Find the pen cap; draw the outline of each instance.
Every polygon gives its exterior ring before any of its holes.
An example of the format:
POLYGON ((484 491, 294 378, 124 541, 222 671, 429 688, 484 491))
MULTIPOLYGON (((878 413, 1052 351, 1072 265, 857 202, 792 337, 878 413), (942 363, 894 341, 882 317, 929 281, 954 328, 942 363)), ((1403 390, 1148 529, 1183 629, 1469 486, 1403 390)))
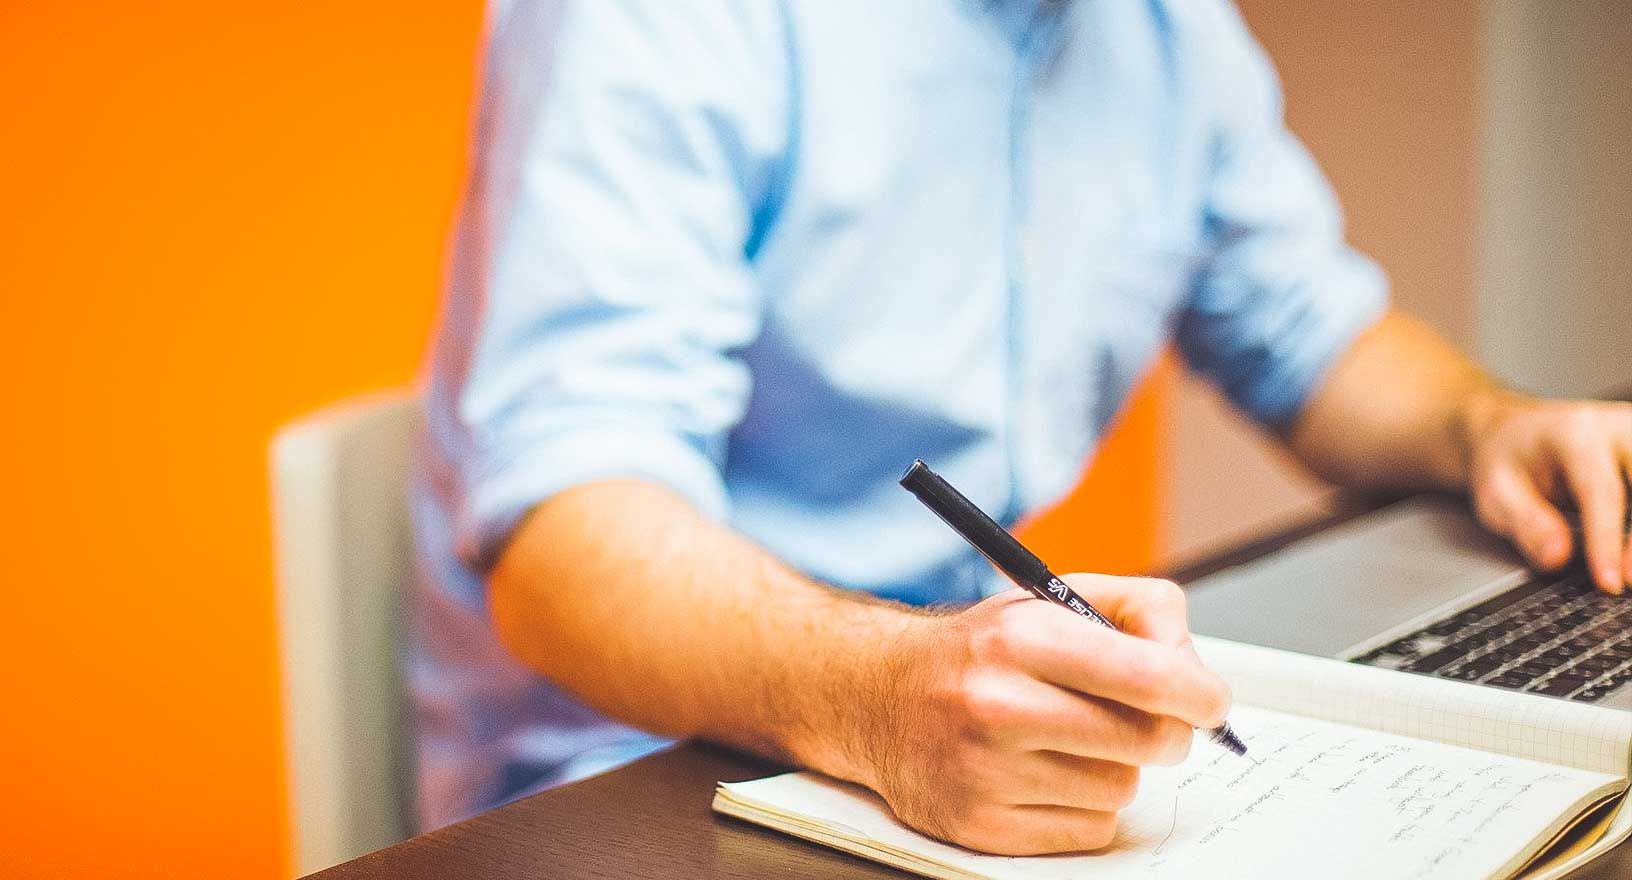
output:
POLYGON ((1041 587, 1054 577, 1043 561, 1029 551, 1005 529, 920 460, 916 460, 899 482, 1008 576, 1022 586, 1041 587))

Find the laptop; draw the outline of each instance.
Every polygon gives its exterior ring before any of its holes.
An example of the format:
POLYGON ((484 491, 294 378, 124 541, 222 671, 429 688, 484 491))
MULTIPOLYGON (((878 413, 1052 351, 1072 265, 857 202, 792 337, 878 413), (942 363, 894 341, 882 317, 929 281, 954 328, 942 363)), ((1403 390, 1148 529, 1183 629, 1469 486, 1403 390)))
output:
POLYGON ((1613 708, 1632 709, 1632 594, 1616 597, 1598 591, 1579 563, 1557 573, 1533 573, 1506 542, 1483 531, 1463 504, 1451 499, 1424 497, 1402 501, 1297 542, 1259 559, 1189 583, 1191 629, 1206 635, 1613 708))

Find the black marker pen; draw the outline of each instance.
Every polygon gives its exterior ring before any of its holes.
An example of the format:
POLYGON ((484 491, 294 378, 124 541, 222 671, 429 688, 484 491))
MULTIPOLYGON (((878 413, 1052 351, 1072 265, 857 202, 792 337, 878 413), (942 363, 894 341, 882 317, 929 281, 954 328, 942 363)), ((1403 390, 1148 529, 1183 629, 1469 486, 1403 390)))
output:
MULTIPOLYGON (((921 461, 917 459, 899 482, 1004 573, 1038 597, 1066 607, 1079 615, 1108 628, 1116 629, 1113 623, 1077 594, 1011 534, 921 461)), ((1211 741, 1238 755, 1246 755, 1246 746, 1226 723, 1209 731, 1211 741)))

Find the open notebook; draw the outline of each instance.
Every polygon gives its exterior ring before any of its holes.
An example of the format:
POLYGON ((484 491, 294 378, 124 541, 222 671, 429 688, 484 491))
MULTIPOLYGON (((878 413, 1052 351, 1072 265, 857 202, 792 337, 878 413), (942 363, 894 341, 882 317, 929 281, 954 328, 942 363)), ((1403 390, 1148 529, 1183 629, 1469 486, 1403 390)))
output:
POLYGON ((1198 648, 1210 666, 1231 682, 1237 699, 1230 723, 1250 746, 1250 760, 1199 743, 1180 767, 1145 769, 1136 801, 1121 813, 1120 830, 1112 845, 1094 853, 1024 858, 982 855, 921 836, 895 821, 880 798, 860 788, 806 772, 718 786, 715 810, 922 875, 939 878, 1242 877, 1302 876, 1388 878, 1507 878, 1529 868, 1526 877, 1555 878, 1600 854, 1632 833, 1632 811, 1620 810, 1632 760, 1632 713, 1212 639, 1198 639, 1198 648))

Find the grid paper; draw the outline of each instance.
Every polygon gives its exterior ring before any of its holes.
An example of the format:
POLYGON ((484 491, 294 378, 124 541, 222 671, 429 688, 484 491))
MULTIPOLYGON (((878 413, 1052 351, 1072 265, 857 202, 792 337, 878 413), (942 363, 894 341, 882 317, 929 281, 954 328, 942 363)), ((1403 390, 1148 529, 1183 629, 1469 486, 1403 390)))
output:
POLYGON ((1206 637, 1196 637, 1197 649, 1211 668, 1231 683, 1237 702, 1407 736, 1625 777, 1632 768, 1632 712, 1396 671, 1206 637))

